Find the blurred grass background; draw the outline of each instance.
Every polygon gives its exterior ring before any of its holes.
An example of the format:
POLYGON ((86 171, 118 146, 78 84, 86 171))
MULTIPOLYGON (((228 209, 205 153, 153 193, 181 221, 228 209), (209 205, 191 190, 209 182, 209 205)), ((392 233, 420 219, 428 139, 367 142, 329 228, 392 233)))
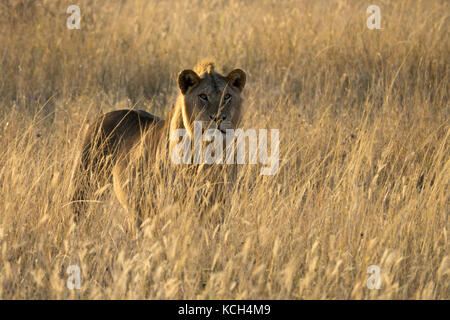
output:
POLYGON ((0 5, 0 279, 0 298, 107 298, 322 299, 448 299, 450 259, 448 254, 449 172, 449 1, 410 1, 219 1, 56 1, 1 0, 0 5), (213 57, 224 71, 239 67, 248 73, 244 128, 280 128, 281 168, 274 177, 261 177, 254 168, 243 166, 241 183, 222 197, 229 200, 224 207, 197 207, 183 199, 171 199, 169 186, 161 186, 162 199, 149 209, 149 223, 142 234, 132 236, 123 230, 123 211, 113 196, 100 204, 92 204, 81 224, 74 224, 68 200, 70 173, 76 160, 79 138, 87 124, 100 113, 126 107, 143 109, 164 117, 177 98, 176 75, 205 57, 213 57), (70 291, 66 286, 68 265, 78 264, 82 271, 82 290, 70 291), (381 30, 368 30, 366 8, 373 3, 381 6, 381 30), (67 6, 74 4, 81 8, 81 30, 70 30, 66 28, 67 6), (374 264, 382 269, 382 289, 368 290, 366 268, 374 264), (204 216, 225 215, 224 222, 200 218, 204 216))

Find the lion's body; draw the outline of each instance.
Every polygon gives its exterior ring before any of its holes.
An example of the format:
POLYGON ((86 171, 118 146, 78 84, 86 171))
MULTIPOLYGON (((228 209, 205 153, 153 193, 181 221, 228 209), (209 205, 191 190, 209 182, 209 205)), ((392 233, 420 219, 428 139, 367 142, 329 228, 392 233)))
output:
POLYGON ((136 162, 144 160, 146 168, 151 168, 151 162, 155 162, 159 159, 165 162, 169 161, 168 155, 173 146, 174 142, 169 139, 172 132, 177 129, 185 129, 192 136, 192 121, 202 121, 209 129, 213 126, 221 131, 234 128, 239 123, 241 112, 241 99, 240 94, 245 83, 245 73, 238 69, 233 71, 226 77, 215 72, 213 63, 202 63, 197 66, 196 70, 200 76, 190 69, 181 72, 178 81, 181 92, 174 107, 165 120, 141 110, 121 110, 113 111, 103 115, 88 128, 82 147, 81 162, 75 175, 77 181, 73 199, 77 204, 87 199, 86 189, 93 191, 100 189, 110 181, 112 176, 115 194, 124 208, 129 209, 131 196, 130 192, 136 191, 135 180, 136 171, 129 171, 130 167, 136 167, 136 162), (208 97, 203 100, 202 95, 208 97))

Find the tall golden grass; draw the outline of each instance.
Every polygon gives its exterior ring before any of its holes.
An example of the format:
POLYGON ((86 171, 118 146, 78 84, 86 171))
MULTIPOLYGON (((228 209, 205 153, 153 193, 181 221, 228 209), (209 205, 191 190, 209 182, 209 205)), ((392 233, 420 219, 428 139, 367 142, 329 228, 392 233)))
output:
MULTIPOLYGON (((5 299, 179 299, 449 299, 450 267, 448 231, 450 162, 449 141, 449 2, 444 0, 412 1, 221 1, 144 1, 54 1, 2 0, 0 8, 0 298, 5 299), (77 159, 80 138, 87 124, 101 113, 121 108, 139 108, 164 117, 175 102, 177 73, 205 57, 212 57, 226 69, 239 67, 247 71, 249 81, 245 89, 244 128, 276 128, 280 130, 280 169, 275 176, 260 176, 255 166, 240 165, 240 183, 220 196, 223 201, 214 206, 199 206, 189 196, 171 198, 172 186, 160 185, 148 209, 148 217, 141 232, 126 232, 125 213, 113 195, 89 204, 81 220, 75 224, 69 200, 70 175, 77 159), (368 30, 366 8, 373 3, 381 6, 381 30, 368 30), (81 30, 66 29, 67 6, 77 3, 81 12, 81 30), (369 265, 381 267, 381 289, 372 291, 366 286, 369 265), (70 264, 81 268, 81 290, 69 290, 66 285, 70 264)), ((203 186, 193 184, 182 191, 188 196, 203 186)))

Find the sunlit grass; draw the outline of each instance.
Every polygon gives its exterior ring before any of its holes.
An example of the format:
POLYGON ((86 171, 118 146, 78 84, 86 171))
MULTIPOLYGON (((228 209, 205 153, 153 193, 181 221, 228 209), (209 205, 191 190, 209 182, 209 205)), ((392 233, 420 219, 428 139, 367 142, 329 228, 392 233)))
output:
POLYGON ((161 1, 134 0, 125 2, 77 1, 82 13, 81 30, 66 29, 66 9, 74 1, 3 1, 0 5, 0 250, 0 298, 63 299, 72 298, 205 299, 448 299, 450 260, 448 251, 450 154, 449 149, 449 62, 448 1, 388 1, 381 3, 382 30, 367 30, 366 1, 161 1), (203 57, 213 57, 226 71, 237 66, 247 72, 244 128, 280 129, 280 169, 275 176, 261 176, 255 166, 241 166, 237 186, 224 191, 213 206, 199 204, 191 195, 200 189, 195 183, 180 191, 169 185, 158 185, 156 194, 148 194, 147 219, 141 232, 127 232, 127 217, 112 193, 99 203, 91 202, 79 223, 74 223, 70 202, 71 175, 79 152, 78 142, 87 124, 101 113, 121 108, 140 108, 161 116, 167 115, 177 96, 176 78, 179 71, 191 67, 203 57), (66 286, 68 265, 81 267, 81 290, 69 291, 66 286), (368 266, 377 264, 381 269, 381 290, 367 289, 368 266))

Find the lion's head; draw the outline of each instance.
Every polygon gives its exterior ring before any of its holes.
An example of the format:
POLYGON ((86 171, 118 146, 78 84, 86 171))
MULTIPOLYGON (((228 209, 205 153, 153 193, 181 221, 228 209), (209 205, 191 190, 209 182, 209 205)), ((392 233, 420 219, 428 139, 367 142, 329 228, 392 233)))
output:
POLYGON ((211 62, 204 62, 198 64, 194 70, 185 70, 180 73, 178 77, 178 84, 183 100, 183 106, 182 113, 184 126, 192 136, 194 121, 201 121, 203 129, 217 129, 225 134, 226 129, 235 129, 238 125, 240 120, 242 99, 241 94, 246 82, 246 73, 240 69, 235 69, 224 76, 214 70, 214 64, 211 62))

